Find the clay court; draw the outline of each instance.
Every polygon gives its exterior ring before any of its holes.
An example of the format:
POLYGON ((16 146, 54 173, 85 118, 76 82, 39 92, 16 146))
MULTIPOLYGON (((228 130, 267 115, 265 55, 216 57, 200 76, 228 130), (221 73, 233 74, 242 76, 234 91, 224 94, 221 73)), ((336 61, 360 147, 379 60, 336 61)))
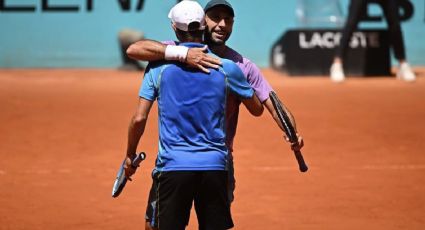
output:
MULTIPOLYGON (((270 115, 266 112, 259 118, 252 117, 242 108, 235 146, 235 161, 237 185, 236 198, 232 210, 236 229, 270 230, 293 229, 325 230, 357 229, 425 229, 425 76, 425 69, 416 69, 419 79, 412 84, 397 80, 393 77, 373 78, 350 78, 342 84, 334 84, 326 77, 289 77, 265 68, 264 73, 282 100, 295 115, 299 131, 305 139, 304 156, 311 169, 306 173, 300 173, 293 155, 270 115)), ((147 159, 118 199, 111 198, 111 190, 117 169, 125 154, 127 126, 136 106, 138 88, 142 78, 141 73, 106 70, 38 70, 0 70, 0 185, 0 230, 41 229, 85 229, 89 230, 144 229, 144 214, 148 190, 151 184, 150 172, 153 167, 157 145, 157 110, 153 108, 139 149, 148 152, 147 159)), ((197 229, 195 215, 193 215, 188 229, 197 229)))

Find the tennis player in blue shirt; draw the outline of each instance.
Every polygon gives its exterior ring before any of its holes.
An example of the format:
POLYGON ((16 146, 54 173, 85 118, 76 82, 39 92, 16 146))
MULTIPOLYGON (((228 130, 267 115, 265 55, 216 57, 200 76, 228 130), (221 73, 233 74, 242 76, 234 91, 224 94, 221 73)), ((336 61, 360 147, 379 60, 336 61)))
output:
MULTIPOLYGON (((148 224, 152 227, 164 230, 170 229, 175 230, 184 229, 189 219, 192 203, 194 203, 200 229, 208 229, 223 230, 233 227, 228 196, 227 179, 228 150, 226 144, 226 103, 229 93, 239 97, 251 113, 259 116, 263 111, 263 107, 238 66, 230 60, 222 59, 222 66, 218 69, 210 69, 210 74, 188 67, 180 62, 153 62, 148 65, 139 94, 139 104, 137 110, 130 123, 128 139, 126 175, 129 179, 134 172, 130 162, 134 159, 139 140, 143 134, 148 115, 153 103, 156 99, 158 103, 159 125, 159 148, 155 167, 153 171, 153 184, 151 192, 154 198, 149 204, 152 218, 148 224)), ((181 46, 192 47, 203 47, 201 43, 204 26, 204 10, 197 2, 184 0, 173 7, 168 15, 181 46)))

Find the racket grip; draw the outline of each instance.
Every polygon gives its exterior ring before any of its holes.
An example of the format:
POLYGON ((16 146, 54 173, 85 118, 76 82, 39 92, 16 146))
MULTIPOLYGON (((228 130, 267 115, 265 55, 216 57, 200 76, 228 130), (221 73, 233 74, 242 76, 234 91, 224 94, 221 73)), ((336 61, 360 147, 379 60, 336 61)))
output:
POLYGON ((132 162, 132 166, 136 168, 139 167, 139 166, 141 162, 142 161, 146 158, 146 154, 144 152, 140 152, 133 160, 132 162))
POLYGON ((299 170, 302 172, 304 172, 308 171, 308 167, 305 162, 303 157, 301 151, 294 151, 295 156, 299 166, 299 170))

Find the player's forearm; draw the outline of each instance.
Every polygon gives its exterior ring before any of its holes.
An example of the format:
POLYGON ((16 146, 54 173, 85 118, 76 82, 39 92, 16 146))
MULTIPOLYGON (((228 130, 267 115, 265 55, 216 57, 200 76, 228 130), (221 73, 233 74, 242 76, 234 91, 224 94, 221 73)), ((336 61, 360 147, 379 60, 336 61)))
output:
POLYGON ((144 39, 136 42, 129 46, 129 47, 126 52, 129 57, 137 60, 146 61, 153 61, 164 60, 166 45, 156 41, 144 39))
POLYGON ((131 120, 128 130, 128 137, 127 152, 127 156, 131 156, 136 153, 139 141, 143 134, 145 129, 147 118, 148 117, 143 117, 135 115, 131 120))
POLYGON ((272 116, 276 123, 282 131, 284 131, 283 127, 278 117, 277 113, 272 104, 270 100, 271 99, 267 99, 264 103, 265 106, 269 112, 271 116, 272 116))
POLYGON ((252 98, 248 99, 243 99, 242 101, 245 106, 248 110, 253 116, 261 116, 264 110, 264 108, 262 104, 256 95, 254 94, 252 98))
MULTIPOLYGON (((277 124, 282 131, 285 131, 279 119, 276 111, 269 97, 264 103, 265 106, 277 124)), ((296 125, 295 119, 292 113, 288 110, 286 106, 282 104, 282 108, 287 112, 288 116, 291 121, 295 130, 297 130, 296 125)))

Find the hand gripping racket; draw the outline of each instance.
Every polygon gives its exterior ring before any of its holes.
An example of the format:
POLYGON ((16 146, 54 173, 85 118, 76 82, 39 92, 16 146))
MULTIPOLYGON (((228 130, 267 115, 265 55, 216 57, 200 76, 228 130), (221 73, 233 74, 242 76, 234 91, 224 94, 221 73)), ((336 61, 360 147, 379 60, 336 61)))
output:
MULTIPOLYGON (((285 109, 283 109, 282 104, 277 96, 275 92, 271 91, 270 94, 270 98, 275 109, 278 117, 290 142, 295 144, 298 140, 295 129, 285 109)), ((305 172, 309 169, 308 168, 300 151, 295 151, 294 149, 294 153, 297 160, 299 167, 300 172, 305 172)))
MULTIPOLYGON (((125 170, 124 168, 125 164, 125 160, 124 160, 119 169, 113 186, 112 191, 112 197, 116 198, 117 197, 118 197, 126 185, 127 179, 125 175, 125 170)), ((140 163, 144 160, 146 156, 144 152, 141 152, 133 159, 132 166, 136 168, 139 167, 140 163)))

